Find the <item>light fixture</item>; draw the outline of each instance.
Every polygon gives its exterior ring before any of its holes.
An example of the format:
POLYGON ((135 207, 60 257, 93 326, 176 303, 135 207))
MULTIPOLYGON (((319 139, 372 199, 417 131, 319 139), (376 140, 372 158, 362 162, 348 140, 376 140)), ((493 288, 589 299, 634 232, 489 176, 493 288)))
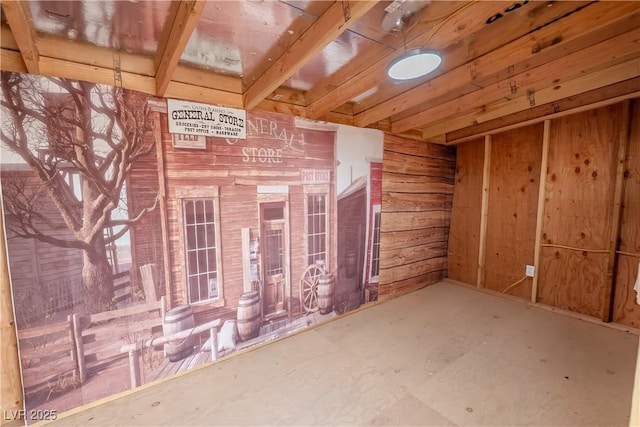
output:
POLYGON ((442 60, 438 52, 425 49, 417 49, 408 51, 391 62, 387 69, 387 73, 390 78, 394 80, 401 81, 413 79, 425 76, 433 71, 441 64, 442 60))

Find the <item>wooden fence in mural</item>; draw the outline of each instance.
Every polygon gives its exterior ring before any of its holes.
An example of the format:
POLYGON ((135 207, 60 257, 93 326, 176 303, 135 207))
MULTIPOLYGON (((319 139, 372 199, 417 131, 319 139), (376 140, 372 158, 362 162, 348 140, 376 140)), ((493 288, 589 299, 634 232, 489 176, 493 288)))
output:
POLYGON ((165 302, 163 297, 158 301, 134 305, 120 309, 84 316, 77 313, 69 314, 66 320, 43 326, 20 330, 18 334, 24 386, 26 390, 45 386, 52 390, 65 388, 70 384, 82 384, 92 372, 96 372, 125 357, 120 352, 121 346, 138 342, 161 334, 162 320, 164 316, 165 302))

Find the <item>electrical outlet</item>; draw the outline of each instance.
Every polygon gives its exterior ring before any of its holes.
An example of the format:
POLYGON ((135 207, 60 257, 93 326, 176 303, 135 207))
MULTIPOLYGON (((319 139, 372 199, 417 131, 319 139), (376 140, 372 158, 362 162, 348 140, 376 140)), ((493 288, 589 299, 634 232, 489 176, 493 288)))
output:
POLYGON ((525 273, 527 277, 534 277, 535 273, 535 267, 532 265, 526 265, 526 268, 525 273))

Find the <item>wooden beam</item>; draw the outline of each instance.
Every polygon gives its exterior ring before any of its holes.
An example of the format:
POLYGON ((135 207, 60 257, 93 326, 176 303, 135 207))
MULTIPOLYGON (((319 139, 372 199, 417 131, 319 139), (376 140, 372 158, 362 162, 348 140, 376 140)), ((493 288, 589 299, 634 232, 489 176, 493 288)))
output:
POLYGON ((22 55, 18 52, 13 50, 1 49, 0 54, 0 66, 3 71, 8 71, 22 73, 27 73, 28 71, 23 59, 22 55))
POLYGON ((478 269, 477 282, 477 287, 480 288, 484 286, 484 271, 486 255, 486 238, 488 222, 489 189, 490 181, 491 159, 492 143, 492 139, 491 135, 486 135, 485 140, 484 160, 483 169, 482 200, 481 207, 481 217, 479 241, 478 269))
POLYGON ((618 254, 617 255, 618 241, 620 233, 621 216, 625 185, 625 181, 624 177, 631 126, 631 112, 630 101, 626 99, 623 103, 621 122, 619 128, 617 163, 613 203, 611 218, 611 225, 608 248, 609 249, 603 301, 602 318, 603 322, 611 322, 612 318, 613 306, 612 308, 615 282, 614 280, 618 254))
MULTIPOLYGON (((152 77, 155 75, 155 66, 152 58, 142 55, 129 53, 122 50, 117 50, 62 38, 48 35, 44 36, 40 35, 37 40, 40 56, 52 58, 82 64, 95 66, 103 68, 114 69, 114 59, 116 56, 120 63, 120 71, 152 77)), ((114 80, 112 76, 112 85, 114 80)))
POLYGON ((524 123, 528 125, 540 122, 548 118, 560 117, 582 108, 588 108, 593 109, 619 102, 638 96, 637 93, 640 89, 640 77, 637 77, 563 99, 553 103, 548 103, 523 111, 476 125, 457 130, 446 134, 446 143, 456 144, 481 137, 487 134, 495 133, 519 127, 524 123))
POLYGON ((314 57, 351 25, 377 4, 377 1, 340 1, 332 4, 293 44, 283 55, 278 58, 260 78, 249 87, 245 94, 244 104, 246 109, 251 110, 314 57))
POLYGON ((25 64, 29 73, 34 74, 40 74, 39 67, 39 53, 35 41, 35 32, 33 27, 29 9, 29 3, 24 1, 4 0, 2 3, 3 12, 12 31, 12 33, 21 53, 25 64))
MULTIPOLYGON (((438 14, 439 21, 434 22, 433 12, 430 6, 424 9, 423 20, 430 21, 432 25, 419 34, 413 34, 409 33, 404 48, 408 50, 424 47, 427 42, 430 48, 440 50, 454 45, 472 32, 486 26, 486 18, 507 7, 499 2, 478 2, 463 4, 450 12, 448 17, 438 14), (448 31, 440 31, 437 38, 432 40, 433 35, 446 23, 448 31), (456 12, 461 10, 468 7, 473 8, 474 13, 463 14, 456 12)), ((389 81, 386 72, 388 64, 398 56, 399 52, 395 50, 376 61, 369 67, 363 71, 353 69, 349 74, 349 78, 335 81, 330 77, 325 81, 319 83, 308 92, 308 99, 312 102, 309 106, 309 113, 311 118, 317 118, 372 88, 389 81)), ((347 67, 353 67, 350 63, 347 67)))
POLYGON ((357 126, 364 126, 381 119, 424 104, 454 90, 472 81, 474 85, 482 87, 495 81, 510 77, 594 44, 637 28, 640 21, 640 13, 635 5, 627 3, 603 3, 594 6, 583 13, 577 13, 533 33, 524 36, 508 44, 477 58, 470 63, 462 65, 356 115, 355 122, 357 126), (587 18, 598 12, 600 26, 594 26, 592 20, 587 18))
MULTIPOLYGON (((603 100, 584 104, 579 103, 572 105, 565 109, 558 108, 558 112, 546 114, 542 117, 535 118, 504 126, 493 128, 475 135, 475 137, 482 136, 512 129, 540 122, 545 119, 552 119, 590 110, 614 104, 629 99, 640 97, 640 87, 636 87, 633 91, 628 93, 603 100)), ((423 137, 425 140, 431 136, 454 131, 466 127, 475 126, 479 124, 475 119, 475 111, 460 117, 434 125, 423 131, 423 137)), ((568 95, 564 98, 550 101, 542 105, 550 105, 552 110, 556 111, 556 106, 560 105, 563 100, 571 99, 584 93, 580 92, 573 95, 568 95)), ((456 144, 474 139, 474 137, 467 137, 455 140, 449 140, 449 143, 456 144)), ((527 109, 513 111, 512 114, 527 111, 527 109)), ((505 119, 510 116, 505 116, 496 120, 505 119)), ((590 89, 591 92, 600 88, 590 89)), ((635 78, 627 80, 636 81, 635 78)), ((503 103, 508 104, 509 100, 503 103)))
MULTIPOLYGON (((477 109, 477 123, 506 115, 488 106, 492 103, 506 99, 525 104, 530 107, 544 103, 538 100, 538 92, 550 88, 552 92, 562 92, 562 88, 567 86, 567 80, 629 60, 640 57, 640 41, 634 32, 629 32, 594 45, 509 78, 470 93, 459 98, 424 110, 419 113, 393 123, 392 128, 395 134, 412 128, 424 126, 477 109), (533 94, 535 99, 531 99, 533 94)), ((633 77, 633 75, 618 80, 616 74, 603 78, 603 82, 595 87, 600 87, 633 77)), ((595 88, 592 86, 582 92, 595 88)), ((637 59, 632 62, 640 64, 637 59)))
POLYGON ((172 19, 172 24, 167 26, 164 31, 167 35, 163 34, 161 39, 166 43, 159 46, 157 51, 159 55, 156 59, 157 66, 155 75, 156 79, 156 96, 165 97, 165 93, 180 59, 206 4, 206 1, 200 0, 184 0, 179 2, 175 15, 168 19, 172 19))
POLYGON ((206 103, 227 106, 237 108, 242 108, 242 95, 237 93, 233 93, 220 90, 171 81, 168 86, 164 95, 168 98, 172 98, 190 100, 195 100, 206 103))
MULTIPOLYGON (((17 342, 16 327, 14 320, 14 308, 12 302, 7 251, 3 216, 0 214, 0 273, 1 277, 0 284, 0 340, 2 344, 0 362, 0 408, 3 414, 23 409, 23 395, 17 342)), ((7 419, 5 414, 0 424, 5 424, 15 420, 7 419)))
MULTIPOLYGON (((557 13, 572 11, 583 6, 585 3, 556 2, 552 7, 547 7, 546 3, 535 7, 533 17, 529 18, 529 12, 524 7, 511 13, 500 21, 500 25, 486 25, 486 19, 514 3, 505 5, 501 2, 475 2, 463 13, 456 13, 443 19, 432 31, 428 31, 405 44, 407 50, 428 46, 432 49, 442 50, 446 59, 440 68, 444 71, 448 71, 467 62, 471 59, 495 49, 527 33, 533 28, 546 24, 557 18, 557 13), (523 20, 527 20, 527 25, 523 25, 523 20)), ((399 53, 394 52, 381 59, 370 67, 333 87, 323 84, 320 98, 315 99, 311 94, 316 91, 311 90, 307 97, 311 102, 308 108, 310 118, 316 118, 372 88, 382 83, 389 82, 385 72, 388 65, 399 53)), ((406 88, 407 82, 398 89, 406 88)))
POLYGON ((542 152, 541 165, 539 181, 539 190, 537 206, 536 227, 534 249, 534 265, 535 271, 532 283, 531 302, 536 304, 537 300, 537 291, 540 272, 540 258, 542 239, 542 233, 544 214, 544 208, 546 197, 546 178, 547 174, 551 124, 551 120, 545 120, 544 124, 542 152))

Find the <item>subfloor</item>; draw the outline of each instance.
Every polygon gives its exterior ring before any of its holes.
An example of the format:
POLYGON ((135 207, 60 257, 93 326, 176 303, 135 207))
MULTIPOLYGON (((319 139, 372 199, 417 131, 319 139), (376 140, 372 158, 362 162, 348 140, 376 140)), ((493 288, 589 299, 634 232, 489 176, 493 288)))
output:
POLYGON ((340 318, 311 330, 195 370, 57 420, 54 425, 94 426, 317 425, 448 425, 628 426, 638 338, 634 335, 448 283, 439 283, 403 297, 340 318))

